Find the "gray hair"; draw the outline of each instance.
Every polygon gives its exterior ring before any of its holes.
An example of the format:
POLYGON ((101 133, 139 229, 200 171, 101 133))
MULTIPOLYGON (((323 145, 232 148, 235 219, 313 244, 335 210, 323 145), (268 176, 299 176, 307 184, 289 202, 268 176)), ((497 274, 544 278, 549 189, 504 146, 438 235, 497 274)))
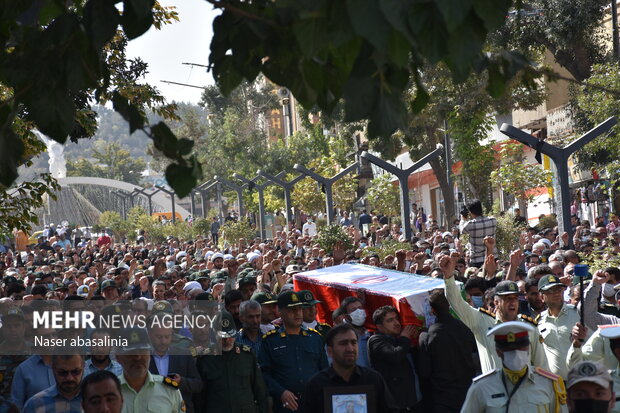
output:
POLYGON ((261 310, 261 306, 259 302, 255 300, 251 300, 243 301, 240 305, 239 310, 240 316, 244 316, 247 312, 249 310, 261 310))

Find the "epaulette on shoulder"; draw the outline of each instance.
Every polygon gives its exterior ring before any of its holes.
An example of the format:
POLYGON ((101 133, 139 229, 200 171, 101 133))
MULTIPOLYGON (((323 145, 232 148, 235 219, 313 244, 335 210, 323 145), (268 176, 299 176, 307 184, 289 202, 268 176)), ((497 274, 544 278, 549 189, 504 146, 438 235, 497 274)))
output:
POLYGON ((250 347, 246 345, 242 345, 241 347, 242 351, 247 352, 251 352, 251 348, 250 347))
POLYGON ((531 317, 523 314, 519 314, 519 318, 523 321, 528 322, 535 326, 539 325, 538 324, 536 320, 535 320, 531 317))
POLYGON ((316 330, 312 328, 311 328, 306 329, 310 332, 314 333, 320 336, 321 334, 316 330))
POLYGON ((555 381, 559 379, 561 377, 560 376, 548 371, 543 369, 540 367, 536 367, 535 370, 536 373, 551 380, 555 381))
POLYGON ((534 321, 538 324, 539 321, 541 317, 541 313, 539 313, 534 319, 534 321))
POLYGON ((273 335, 277 333, 277 331, 278 330, 275 329, 271 330, 265 334, 264 334, 262 338, 264 339, 268 337, 269 336, 273 335))
POLYGON ((330 324, 326 323, 319 323, 319 325, 326 327, 332 328, 332 326, 330 324))
POLYGON ((480 307, 479 310, 480 312, 489 316, 493 318, 495 318, 495 314, 494 314, 488 310, 482 307, 480 307))
POLYGON ((484 378, 492 375, 496 373, 497 370, 492 370, 488 372, 480 375, 474 378, 473 381, 474 382, 476 382, 484 378))
POLYGON ((179 388, 179 384, 177 381, 173 380, 169 377, 163 377, 163 384, 164 384, 173 388, 177 389, 179 388))

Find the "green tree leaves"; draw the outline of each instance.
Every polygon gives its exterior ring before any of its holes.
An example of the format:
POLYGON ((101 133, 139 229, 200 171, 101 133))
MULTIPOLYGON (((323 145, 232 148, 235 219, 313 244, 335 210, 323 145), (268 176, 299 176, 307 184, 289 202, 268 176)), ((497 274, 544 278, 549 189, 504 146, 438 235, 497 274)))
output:
MULTIPOLYGON (((412 81, 416 82, 419 97, 412 106, 415 111, 421 110, 429 101, 420 72, 424 64, 442 62, 447 64, 455 80, 462 83, 475 65, 478 70, 484 70, 491 60, 483 58, 482 49, 487 34, 499 26, 507 14, 510 1, 489 2, 484 0, 373 0, 245 2, 237 0, 224 0, 213 3, 224 11, 214 24, 214 37, 211 44, 210 62, 217 84, 225 95, 244 79, 251 81, 261 71, 271 80, 290 89, 305 108, 317 107, 330 114, 339 100, 344 98, 348 122, 368 119, 368 131, 371 139, 389 140, 391 135, 405 124, 406 108, 403 96, 412 81)), ((495 70, 494 81, 507 80, 513 73, 495 70)), ((387 148, 391 146, 383 142, 379 147, 387 148)))

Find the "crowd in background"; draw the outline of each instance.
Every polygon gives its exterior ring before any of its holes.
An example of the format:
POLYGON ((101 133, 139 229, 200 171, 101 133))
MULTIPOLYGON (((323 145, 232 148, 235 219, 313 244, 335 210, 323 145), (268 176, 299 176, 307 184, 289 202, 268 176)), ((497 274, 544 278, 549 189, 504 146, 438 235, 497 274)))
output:
MULTIPOLYGON (((188 313, 194 300, 219 302, 234 325, 222 331, 223 352, 248 356, 248 367, 239 367, 248 377, 227 377, 234 372, 212 367, 210 357, 201 344, 201 332, 188 329, 150 332, 151 356, 145 363, 153 377, 169 378, 172 411, 178 408, 175 391, 187 411, 324 411, 319 389, 327 382, 343 385, 356 380, 376 387, 381 411, 460 411, 475 376, 501 367, 503 361, 486 335, 487 324, 518 320, 534 325, 529 353, 532 364, 567 380, 570 368, 585 360, 602 361, 609 370, 619 367, 615 354, 597 333, 600 325, 619 322, 620 270, 614 263, 620 249, 620 224, 615 216, 597 219, 594 225, 573 216, 573 248, 569 247, 568 234, 560 234, 557 228, 530 228, 517 213, 514 225, 521 228, 518 246, 505 260, 497 259, 495 218, 485 216, 478 201, 463 209, 461 219, 449 227, 442 227, 414 203, 411 218, 415 236, 405 240, 401 227, 379 214, 362 212, 355 225, 346 213, 338 220, 355 246, 345 251, 340 242, 330 251, 323 250, 315 240, 320 229, 309 215, 301 226, 285 229, 286 221, 279 218, 273 239, 240 239, 224 248, 218 240, 219 225, 211 225, 211 233, 189 241, 169 237, 162 243, 150 243, 147 234, 135 244, 117 243, 111 235, 69 234, 48 230, 32 245, 9 243, 0 254, 1 295, 0 355, 5 347, 15 354, 23 349, 24 356, 1 355, 0 364, 5 372, 0 378, 0 396, 25 412, 51 386, 57 386, 57 395, 89 412, 85 396, 88 374, 106 370, 121 378, 118 388, 124 411, 140 411, 128 407, 129 392, 137 399, 142 391, 131 384, 132 365, 121 352, 109 347, 103 354, 71 359, 42 354, 28 356, 28 342, 36 335, 58 333, 33 330, 31 321, 36 302, 79 301, 82 309, 97 308, 98 314, 121 299, 133 302, 124 311, 154 315, 160 312, 188 313), (445 279, 447 288, 430 292, 429 303, 437 322, 425 329, 403 324, 395 307, 370 308, 353 292, 332 311, 329 325, 317 320, 317 300, 310 291, 296 291, 292 280, 297 273, 343 264, 357 263, 445 279), (586 291, 581 292, 575 270, 584 257, 593 257, 610 265, 589 269, 586 291), (365 253, 366 248, 379 247, 387 240, 403 241, 405 247, 385 256, 365 253), (188 351, 179 360, 165 359, 170 346, 181 346, 188 351), (68 370, 81 372, 62 388, 68 370), (581 323, 576 306, 585 306, 585 321, 581 323), (279 342, 299 335, 301 342, 279 342), (333 378, 351 374, 341 383, 333 378)), ((110 376, 101 377, 117 386, 110 376)))

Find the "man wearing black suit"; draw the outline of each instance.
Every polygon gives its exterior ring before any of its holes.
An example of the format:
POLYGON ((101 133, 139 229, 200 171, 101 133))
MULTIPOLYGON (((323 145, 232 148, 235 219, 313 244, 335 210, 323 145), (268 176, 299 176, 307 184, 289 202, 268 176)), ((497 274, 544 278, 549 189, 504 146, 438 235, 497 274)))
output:
MULTIPOLYGON (((153 349, 149 369, 152 374, 158 374, 165 377, 169 377, 179 383, 179 388, 186 406, 188 413, 194 413, 194 406, 192 400, 194 394, 199 393, 202 389, 202 381, 198 372, 195 360, 192 356, 189 351, 178 347, 171 347, 173 335, 173 329, 157 326, 149 328, 149 335, 153 349)), ((163 322, 158 324, 163 326, 163 322)), ((154 324, 149 323, 150 327, 154 324)))

